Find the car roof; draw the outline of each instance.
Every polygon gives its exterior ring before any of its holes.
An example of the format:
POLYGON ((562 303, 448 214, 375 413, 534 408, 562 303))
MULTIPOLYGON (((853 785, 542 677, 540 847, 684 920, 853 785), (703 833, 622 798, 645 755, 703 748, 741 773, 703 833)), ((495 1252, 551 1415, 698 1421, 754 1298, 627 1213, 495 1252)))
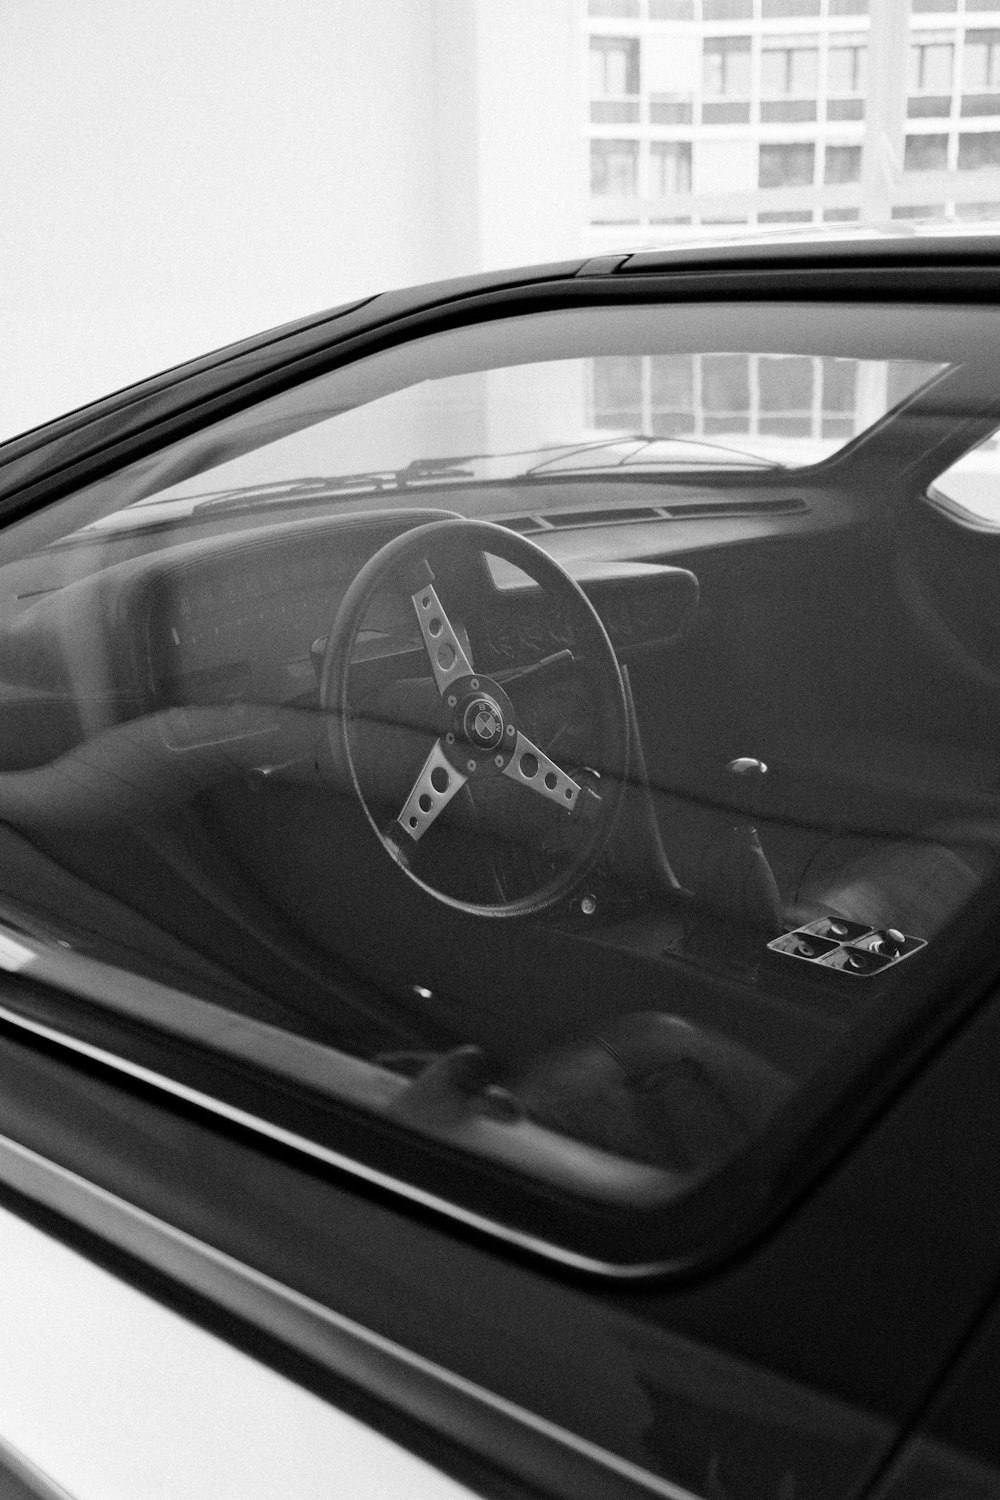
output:
POLYGON ((594 274, 600 262, 616 260, 615 270, 629 273, 693 268, 772 268, 820 265, 859 267, 904 264, 1000 266, 1000 226, 993 223, 956 232, 953 225, 928 226, 903 222, 823 231, 812 225, 799 230, 759 231, 745 234, 679 241, 657 248, 627 248, 592 258, 581 274, 594 274))

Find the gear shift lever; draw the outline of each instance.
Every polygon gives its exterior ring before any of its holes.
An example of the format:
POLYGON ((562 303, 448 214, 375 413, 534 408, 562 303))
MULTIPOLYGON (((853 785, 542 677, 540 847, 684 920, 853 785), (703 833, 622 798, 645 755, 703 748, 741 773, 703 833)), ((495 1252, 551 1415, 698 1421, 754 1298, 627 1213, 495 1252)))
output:
POLYGON ((703 858, 695 892, 695 906, 701 915, 691 936, 697 947, 717 946, 726 936, 748 929, 770 940, 785 930, 784 913, 775 878, 763 850, 753 820, 757 817, 767 765, 759 759, 739 756, 726 766, 725 803, 735 807, 737 816, 717 839, 710 844, 703 858))

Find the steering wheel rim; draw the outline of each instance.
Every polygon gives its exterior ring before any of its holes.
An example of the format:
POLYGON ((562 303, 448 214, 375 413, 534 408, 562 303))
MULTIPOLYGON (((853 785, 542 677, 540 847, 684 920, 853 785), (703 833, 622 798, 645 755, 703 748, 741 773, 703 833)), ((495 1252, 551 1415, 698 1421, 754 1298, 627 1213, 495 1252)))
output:
POLYGON ((608 634, 585 593, 563 568, 533 542, 495 523, 455 518, 420 525, 387 542, 360 570, 343 597, 327 638, 320 676, 320 698, 329 750, 338 769, 345 773, 370 827, 389 856, 422 891, 451 908, 489 918, 526 917, 550 908, 568 896, 594 866, 612 833, 625 785, 630 748, 630 723, 623 675, 608 634), (599 681, 603 760, 599 794, 584 781, 577 782, 528 739, 518 724, 518 713, 498 682, 476 671, 469 651, 456 633, 439 598, 428 553, 438 562, 478 554, 481 566, 486 552, 522 570, 545 592, 554 594, 569 604, 589 672, 599 681), (393 574, 402 576, 418 620, 430 668, 438 688, 442 721, 451 726, 437 738, 396 820, 389 829, 379 826, 361 784, 351 744, 351 728, 356 716, 349 703, 351 657, 366 611, 393 574), (467 779, 498 774, 556 803, 580 825, 590 824, 579 851, 555 877, 525 895, 492 903, 465 900, 437 887, 410 867, 413 848, 467 779))

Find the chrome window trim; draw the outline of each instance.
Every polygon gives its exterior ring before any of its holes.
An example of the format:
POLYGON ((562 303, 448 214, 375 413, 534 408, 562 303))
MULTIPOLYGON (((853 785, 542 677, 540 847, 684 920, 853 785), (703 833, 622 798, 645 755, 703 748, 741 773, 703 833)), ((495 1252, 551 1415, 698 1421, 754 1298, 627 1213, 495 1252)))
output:
POLYGON ((261 1117, 50 1025, 31 1019, 0 1002, 0 1023, 12 1025, 205 1111, 402 1198, 521 1249, 542 1256, 572 1270, 620 1280, 638 1280, 677 1271, 683 1263, 673 1258, 625 1265, 581 1254, 547 1240, 524 1232, 463 1207, 261 1117))

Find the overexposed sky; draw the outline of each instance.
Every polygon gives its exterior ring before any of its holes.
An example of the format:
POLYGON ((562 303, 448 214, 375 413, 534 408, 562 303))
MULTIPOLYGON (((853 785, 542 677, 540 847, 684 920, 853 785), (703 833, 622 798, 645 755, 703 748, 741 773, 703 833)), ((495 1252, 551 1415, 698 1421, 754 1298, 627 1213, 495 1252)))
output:
POLYGON ((433 183, 435 0, 42 0, 3 0, 0 20, 0 439, 169 365, 268 326, 384 288, 447 274, 425 208, 433 183))

